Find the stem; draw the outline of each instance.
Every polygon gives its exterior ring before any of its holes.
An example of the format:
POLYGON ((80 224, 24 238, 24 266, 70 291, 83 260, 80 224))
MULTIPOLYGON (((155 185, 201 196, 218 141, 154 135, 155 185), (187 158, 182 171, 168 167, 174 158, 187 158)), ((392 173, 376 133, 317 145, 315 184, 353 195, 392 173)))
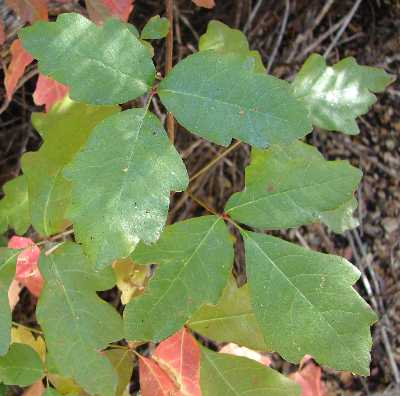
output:
MULTIPOLYGON (((165 77, 172 68, 173 58, 173 38, 174 40, 173 33, 173 0, 165 0, 166 10, 166 15, 169 22, 169 30, 168 34, 166 38, 166 51, 165 72, 165 77)), ((174 143, 175 129, 175 124, 174 119, 172 113, 168 112, 167 113, 166 123, 167 127, 167 133, 170 140, 172 144, 174 143)))

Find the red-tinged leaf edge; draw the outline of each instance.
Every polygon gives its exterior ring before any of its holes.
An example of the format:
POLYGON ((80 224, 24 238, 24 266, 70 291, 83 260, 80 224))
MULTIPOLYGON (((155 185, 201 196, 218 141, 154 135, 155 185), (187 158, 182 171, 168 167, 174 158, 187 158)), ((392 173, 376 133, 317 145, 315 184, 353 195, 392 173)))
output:
POLYGON ((53 105, 57 102, 61 100, 68 94, 69 88, 65 85, 58 82, 42 74, 39 74, 35 90, 33 94, 33 100, 36 105, 45 105, 45 110, 46 112, 50 111, 53 105))

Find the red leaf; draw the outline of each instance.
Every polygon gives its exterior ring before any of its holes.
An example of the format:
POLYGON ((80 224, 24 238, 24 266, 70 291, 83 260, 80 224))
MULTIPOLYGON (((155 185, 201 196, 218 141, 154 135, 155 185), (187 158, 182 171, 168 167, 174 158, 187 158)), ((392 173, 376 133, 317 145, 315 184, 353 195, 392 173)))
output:
POLYGON ((11 100, 13 94, 16 88, 18 82, 24 73, 25 69, 33 60, 33 59, 29 53, 25 51, 21 44, 20 40, 16 39, 11 45, 10 51, 11 53, 11 61, 6 71, 4 81, 6 92, 7 99, 11 100))
POLYGON ((28 22, 32 23, 37 20, 48 20, 48 15, 47 0, 5 0, 6 4, 12 9, 14 10, 16 14, 20 17, 22 23, 28 22))
POLYGON ((65 97, 69 90, 70 89, 66 86, 40 73, 33 96, 34 103, 37 105, 45 105, 45 111, 48 112, 55 103, 65 97))
POLYGON ((210 9, 214 7, 215 5, 215 4, 214 0, 192 0, 197 6, 206 8, 210 9))
POLYGON ((95 23, 100 24, 106 19, 110 17, 115 17, 123 21, 127 21, 131 12, 133 8, 133 0, 86 0, 86 5, 89 16, 95 23))
POLYGON ((2 45, 5 41, 6 38, 5 33, 3 22, 0 19, 0 45, 2 45))
POLYGON ((183 327, 181 330, 158 345, 153 355, 154 360, 165 370, 179 387, 181 394, 193 396, 201 396, 200 383, 199 385, 200 375, 200 349, 192 335, 183 327))
POLYGON ((13 236, 8 243, 8 248, 19 249, 24 249, 19 255, 17 259, 15 279, 27 288, 34 296, 39 297, 43 284, 43 279, 39 271, 38 265, 38 261, 40 254, 40 249, 31 239, 22 237, 13 236))
POLYGON ((176 387, 172 381, 166 373, 162 370, 158 364, 151 359, 143 357, 139 357, 139 370, 141 393, 142 396, 179 396, 180 394, 176 387))
POLYGON ((300 364, 301 369, 290 376, 294 381, 300 385, 302 391, 301 396, 325 396, 325 390, 323 384, 321 380, 321 368, 314 363, 309 356, 305 356, 300 364))

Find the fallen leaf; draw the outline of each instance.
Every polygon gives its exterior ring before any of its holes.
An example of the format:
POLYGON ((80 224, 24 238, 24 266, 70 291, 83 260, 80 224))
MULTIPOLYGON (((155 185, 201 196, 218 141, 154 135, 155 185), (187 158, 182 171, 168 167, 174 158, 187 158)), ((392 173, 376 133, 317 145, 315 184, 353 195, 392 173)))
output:
POLYGON ((26 23, 27 22, 32 23, 37 20, 48 20, 48 15, 47 0, 5 0, 7 6, 11 8, 20 18, 22 23, 26 23))
POLYGON ((45 105, 45 110, 47 113, 56 102, 62 100, 67 94, 70 89, 66 86, 42 74, 39 74, 35 90, 33 94, 33 100, 36 105, 45 105))
POLYGON ((141 391, 141 396, 180 396, 180 393, 177 389, 173 382, 166 373, 161 368, 156 362, 151 359, 143 357, 139 357, 139 375, 141 391))
POLYGON ((293 379, 296 383, 300 385, 301 389, 301 396, 325 396, 325 390, 323 384, 321 380, 321 368, 315 364, 310 356, 305 356, 302 360, 300 364, 300 369, 296 372, 288 376, 293 379))
POLYGON ((20 40, 16 39, 11 45, 10 49, 11 57, 11 61, 5 73, 4 83, 6 91, 6 96, 8 100, 11 100, 13 94, 16 88, 18 82, 23 75, 26 67, 34 60, 29 53, 25 51, 21 44, 20 40))
POLYGON ((215 1, 213 0, 192 0, 197 6, 206 8, 210 9, 214 7, 215 5, 215 1))
POLYGON ((159 344, 156 349, 152 357, 159 365, 174 381, 183 395, 197 396, 201 396, 200 383, 200 358, 201 354, 200 349, 196 341, 186 328, 182 328, 181 330, 159 344))
POLYGON ((27 388, 22 394, 22 396, 42 396, 42 395, 44 391, 44 386, 42 380, 40 379, 35 383, 27 388))
POLYGON ((133 0, 86 0, 86 5, 89 16, 95 23, 100 24, 110 17, 115 17, 121 20, 126 22, 128 19, 130 14, 133 9, 133 0))
POLYGON ((19 296, 20 292, 22 289, 22 287, 19 282, 18 282, 14 279, 11 284, 8 291, 8 295, 9 303, 11 310, 12 312, 19 301, 19 296))
POLYGON ((245 357, 256 361, 264 365, 269 366, 270 366, 272 362, 270 358, 267 356, 263 355, 260 353, 246 347, 241 347, 236 344, 232 343, 230 343, 221 348, 219 352, 224 353, 245 357))
POLYGON ((43 279, 39 271, 38 265, 38 261, 40 254, 40 248, 29 238, 13 236, 8 243, 8 248, 19 249, 24 249, 19 255, 17 259, 15 279, 28 289, 35 297, 39 297, 43 284, 43 279))

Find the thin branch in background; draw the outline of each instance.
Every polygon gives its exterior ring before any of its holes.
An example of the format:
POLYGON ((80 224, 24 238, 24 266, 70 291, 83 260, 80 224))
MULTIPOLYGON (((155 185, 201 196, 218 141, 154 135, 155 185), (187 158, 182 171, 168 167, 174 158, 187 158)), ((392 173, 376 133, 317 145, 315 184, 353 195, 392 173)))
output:
POLYGON ((334 49, 342 35, 351 21, 362 1, 363 0, 357 0, 354 4, 350 11, 346 16, 341 27, 338 31, 336 35, 324 53, 323 57, 327 58, 332 50, 334 49))
MULTIPOLYGON (((173 42, 174 38, 173 31, 173 0, 165 0, 166 10, 166 15, 169 22, 169 31, 166 40, 166 53, 165 72, 166 76, 172 68, 173 60, 173 42)), ((166 121, 168 137, 172 143, 174 142, 175 130, 175 124, 174 119, 172 113, 168 112, 166 121)))
POLYGON ((263 2, 263 0, 258 0, 258 1, 250 14, 248 19, 243 29, 243 33, 246 33, 251 26, 252 22, 258 11, 263 2))
POLYGON ((285 10, 281 27, 278 38, 275 44, 274 48, 270 57, 268 61, 267 69, 267 73, 269 73, 271 69, 276 56, 281 44, 286 28, 289 15, 290 11, 290 2, 291 1, 287 0, 285 2, 285 10))

